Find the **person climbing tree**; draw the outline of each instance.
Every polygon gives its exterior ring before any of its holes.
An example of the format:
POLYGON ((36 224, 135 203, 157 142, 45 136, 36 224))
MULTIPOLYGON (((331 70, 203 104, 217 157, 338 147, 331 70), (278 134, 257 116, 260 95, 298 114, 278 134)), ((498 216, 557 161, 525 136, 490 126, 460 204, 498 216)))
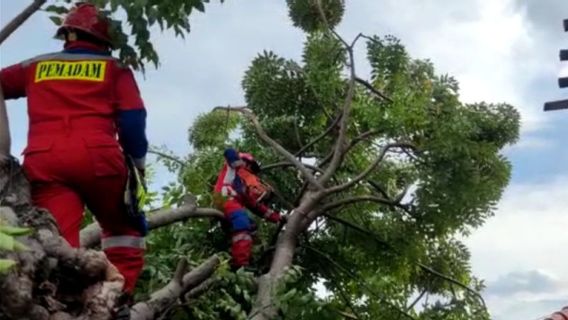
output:
POLYGON ((112 45, 109 20, 103 17, 93 4, 80 3, 69 12, 55 36, 64 41, 64 51, 43 55, 0 70, 0 83, 7 99, 27 97, 29 120, 28 144, 24 151, 24 170, 31 184, 34 205, 48 209, 56 219, 62 235, 73 247, 80 247, 79 233, 85 206, 93 213, 102 228, 102 248, 109 259, 125 278, 125 302, 129 300, 144 263, 144 237, 146 230, 144 215, 131 215, 124 200, 127 177, 144 173, 144 161, 148 146, 145 133, 146 111, 132 72, 129 68, 122 66, 111 54, 112 45), (129 175, 126 159, 132 159, 136 172, 129 175))
POLYGON ((234 148, 227 148, 224 152, 225 162, 218 176, 214 191, 215 206, 224 212, 227 225, 229 226, 231 235, 231 244, 232 266, 235 270, 242 267, 248 267, 250 263, 253 240, 252 235, 256 229, 254 221, 249 217, 247 210, 273 223, 285 222, 285 217, 277 211, 270 208, 266 203, 271 191, 269 187, 262 183, 258 176, 260 165, 250 153, 238 153, 234 148))

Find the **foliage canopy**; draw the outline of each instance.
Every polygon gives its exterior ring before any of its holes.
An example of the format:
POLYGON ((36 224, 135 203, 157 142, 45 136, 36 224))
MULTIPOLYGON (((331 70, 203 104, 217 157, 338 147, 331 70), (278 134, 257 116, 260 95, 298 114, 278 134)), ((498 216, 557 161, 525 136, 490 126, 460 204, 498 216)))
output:
MULTIPOLYGON (((387 151, 379 166, 361 182, 324 200, 320 205, 325 212, 300 238, 295 260, 278 300, 282 319, 344 319, 346 314, 361 319, 397 319, 411 316, 417 319, 490 319, 484 304, 473 291, 481 291, 484 284, 471 273, 469 251, 459 239, 481 225, 491 216, 510 178, 511 166, 500 150, 518 140, 519 114, 512 105, 487 103, 466 104, 459 101, 459 83, 451 76, 437 74, 431 61, 413 59, 402 43, 393 36, 365 36, 367 57, 372 69, 368 80, 350 78, 349 51, 341 40, 323 28, 319 13, 310 1, 289 1, 290 15, 294 24, 307 32, 302 61, 293 61, 270 51, 262 52, 253 60, 242 81, 248 108, 252 110, 269 136, 306 163, 326 169, 338 135, 337 124, 348 95, 350 82, 356 81, 347 131, 349 146, 343 164, 332 177, 335 184, 348 182, 366 169, 388 144, 400 142, 412 147, 387 151), (317 294, 314 288, 325 285, 326 295, 317 294), (330 133, 311 144, 323 132, 330 133), (388 96, 390 100, 380 98, 378 93, 388 96), (473 290, 465 290, 458 282, 473 290)), ((216 111, 199 116, 190 130, 189 140, 194 152, 176 161, 166 160, 179 179, 163 190, 167 205, 175 205, 186 192, 196 195, 201 206, 210 206, 212 184, 222 163, 222 151, 227 144, 253 153, 265 164, 279 163, 280 155, 258 139, 257 132, 247 119, 225 112, 216 111)), ((166 279, 178 256, 189 256, 196 261, 228 246, 217 223, 191 221, 156 232, 150 238, 152 248, 146 273, 146 279, 166 279)), ((224 281, 220 289, 209 292, 188 311, 197 319, 214 319, 229 312, 235 319, 243 319, 250 301, 250 286, 238 281, 247 275, 219 272, 224 281)), ((264 178, 278 188, 280 196, 279 205, 284 208, 295 207, 307 190, 296 169, 276 167, 263 173, 264 178)), ((263 224, 258 239, 255 266, 262 271, 268 270, 276 228, 263 224)), ((340 22, 344 7, 343 1, 330 1, 333 8, 326 14, 331 28, 340 22)), ((147 281, 144 286, 153 287, 156 281, 147 281)))

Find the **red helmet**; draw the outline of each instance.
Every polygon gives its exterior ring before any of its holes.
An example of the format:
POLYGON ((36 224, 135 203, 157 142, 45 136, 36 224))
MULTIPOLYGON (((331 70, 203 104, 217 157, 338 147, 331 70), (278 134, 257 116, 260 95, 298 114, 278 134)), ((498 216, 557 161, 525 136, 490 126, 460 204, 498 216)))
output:
POLYGON ((77 3, 76 7, 71 9, 57 32, 57 36, 61 36, 67 29, 74 29, 82 31, 110 45, 112 42, 109 31, 110 25, 109 21, 106 17, 102 16, 98 10, 93 4, 83 3, 77 3))

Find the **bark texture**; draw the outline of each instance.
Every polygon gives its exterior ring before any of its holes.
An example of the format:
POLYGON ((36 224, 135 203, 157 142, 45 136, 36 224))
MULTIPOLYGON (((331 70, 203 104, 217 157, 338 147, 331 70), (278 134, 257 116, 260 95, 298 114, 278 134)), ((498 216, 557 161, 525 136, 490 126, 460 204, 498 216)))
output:
POLYGON ((31 206, 29 187, 21 168, 15 159, 0 161, 0 217, 5 225, 30 228, 34 230, 32 234, 18 239, 28 249, 12 252, 4 251, 0 253, 0 258, 11 259, 17 262, 16 267, 0 278, 0 319, 36 319, 40 320, 55 319, 109 319, 122 290, 124 279, 108 261, 103 253, 91 250, 74 249, 61 237, 54 219, 49 212, 31 206))

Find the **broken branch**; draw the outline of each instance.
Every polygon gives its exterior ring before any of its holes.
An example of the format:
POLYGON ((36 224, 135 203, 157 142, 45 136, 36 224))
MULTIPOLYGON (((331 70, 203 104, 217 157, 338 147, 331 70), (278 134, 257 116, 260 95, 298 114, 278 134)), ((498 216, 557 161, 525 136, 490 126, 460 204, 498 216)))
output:
MULTIPOLYGON (((148 220, 148 226, 150 230, 168 225, 191 218, 212 218, 223 219, 224 217, 223 213, 213 208, 199 208, 192 204, 186 204, 177 208, 156 210, 153 214, 149 215, 148 220)), ((100 242, 101 236, 101 229, 98 223, 94 223, 81 230, 80 238, 82 247, 88 248, 95 246, 100 242)))
POLYGON ((180 264, 173 279, 163 288, 153 293, 148 301, 138 303, 133 306, 131 310, 131 320, 153 320, 157 314, 159 314, 170 307, 173 304, 185 293, 201 284, 212 276, 220 262, 220 260, 217 255, 213 255, 193 270, 181 277, 180 272, 185 267, 182 261, 180 264))

